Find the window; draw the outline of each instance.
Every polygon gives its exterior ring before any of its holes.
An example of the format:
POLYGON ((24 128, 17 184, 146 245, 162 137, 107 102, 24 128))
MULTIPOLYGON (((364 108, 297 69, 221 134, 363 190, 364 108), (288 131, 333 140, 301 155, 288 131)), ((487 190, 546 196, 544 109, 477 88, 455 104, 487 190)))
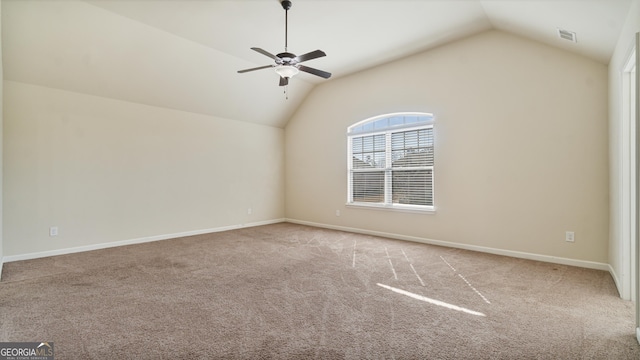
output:
POLYGON ((348 128, 348 205, 354 205, 390 208, 424 210, 434 210, 433 180, 434 166, 434 148, 433 115, 425 113, 398 113, 371 118, 355 124, 348 128))

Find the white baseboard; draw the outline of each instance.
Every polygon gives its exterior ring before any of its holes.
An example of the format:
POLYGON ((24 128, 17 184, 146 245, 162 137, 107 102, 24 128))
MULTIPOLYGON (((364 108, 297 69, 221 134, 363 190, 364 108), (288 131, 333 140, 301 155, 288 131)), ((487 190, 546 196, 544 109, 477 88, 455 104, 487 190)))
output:
POLYGON ((615 270, 609 263, 608 268, 608 270, 614 281, 614 283, 618 292, 619 296, 624 300, 631 300, 626 298, 625 297, 622 290, 621 282, 615 271, 615 270))
POLYGON ((286 219, 286 222, 317 227, 370 235, 385 237, 395 239, 415 242, 480 252, 525 259, 558 264, 580 267, 606 271, 610 271, 610 264, 595 262, 537 254, 494 248, 431 239, 381 232, 363 229, 339 226, 311 222, 293 219, 286 219))
POLYGON ((5 256, 0 262, 10 262, 34 259, 39 258, 69 254, 115 247, 129 245, 151 242, 189 236, 211 233, 233 230, 242 228, 260 226, 284 222, 286 219, 275 219, 273 220, 214 228, 198 230, 169 234, 160 235, 126 240, 110 242, 77 247, 60 249, 31 253, 17 255, 5 256))
POLYGON ((0 281, 2 277, 3 259, 3 258, 0 257, 0 281))
POLYGON ((6 256, 0 260, 0 277, 3 263, 76 253, 128 245, 138 244, 155 241, 232 230, 249 227, 259 226, 285 222, 363 234, 385 237, 395 239, 468 250, 525 259, 580 267, 601 270, 610 272, 619 290, 619 281, 613 269, 609 264, 580 260, 544 255, 494 248, 430 239, 362 229, 317 223, 293 219, 275 219, 266 221, 215 228, 160 235, 91 245, 32 253, 6 256))

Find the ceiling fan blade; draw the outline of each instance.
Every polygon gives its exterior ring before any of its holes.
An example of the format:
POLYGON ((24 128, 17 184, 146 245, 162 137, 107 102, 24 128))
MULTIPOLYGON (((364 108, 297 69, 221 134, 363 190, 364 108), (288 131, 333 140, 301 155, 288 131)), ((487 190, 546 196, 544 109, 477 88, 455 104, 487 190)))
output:
POLYGON ((254 47, 251 48, 251 49, 262 54, 271 58, 275 60, 278 60, 279 58, 272 54, 260 48, 254 47))
POLYGON ((331 73, 320 70, 302 65, 297 65, 296 67, 301 71, 309 73, 326 79, 330 78, 332 74, 331 73))
POLYGON ((264 66, 253 68, 241 70, 238 71, 238 73, 244 73, 248 72, 262 69, 269 68, 273 67, 275 65, 268 65, 264 66))
POLYGON ((317 58, 325 56, 327 54, 320 50, 316 50, 311 52, 310 52, 296 57, 295 59, 297 63, 299 63, 317 58))
POLYGON ((280 78, 279 86, 284 86, 288 85, 288 79, 289 78, 281 77, 280 78))

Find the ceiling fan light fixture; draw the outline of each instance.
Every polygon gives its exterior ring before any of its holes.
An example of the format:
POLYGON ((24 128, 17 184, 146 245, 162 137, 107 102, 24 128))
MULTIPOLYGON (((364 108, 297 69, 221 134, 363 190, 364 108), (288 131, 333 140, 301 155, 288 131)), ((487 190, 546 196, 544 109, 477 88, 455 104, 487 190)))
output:
POLYGON ((275 67, 275 71, 280 77, 285 78, 291 78, 297 74, 299 73, 299 69, 294 66, 290 65, 279 65, 275 67))

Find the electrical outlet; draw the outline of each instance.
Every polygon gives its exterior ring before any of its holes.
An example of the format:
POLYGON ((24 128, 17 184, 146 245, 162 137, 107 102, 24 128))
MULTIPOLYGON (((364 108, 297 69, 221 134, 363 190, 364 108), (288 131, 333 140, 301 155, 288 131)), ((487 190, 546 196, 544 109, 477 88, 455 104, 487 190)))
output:
POLYGON ((336 210, 335 214, 336 214, 337 217, 341 216, 341 214, 340 210, 336 210))
POLYGON ((54 226, 52 227, 50 227, 49 232, 49 236, 52 237, 57 236, 58 234, 58 227, 54 226))
POLYGON ((252 208, 248 208, 247 213, 249 215, 253 214, 252 213, 252 208))
POLYGON ((570 242, 574 242, 575 240, 575 233, 572 231, 566 231, 565 236, 565 241, 570 242))

